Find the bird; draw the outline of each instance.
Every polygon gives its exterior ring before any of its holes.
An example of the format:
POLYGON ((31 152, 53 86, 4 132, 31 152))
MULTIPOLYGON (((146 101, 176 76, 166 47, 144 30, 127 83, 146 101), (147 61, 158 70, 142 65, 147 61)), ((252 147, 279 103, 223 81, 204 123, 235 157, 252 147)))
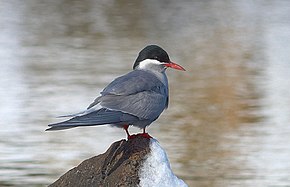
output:
POLYGON ((169 97, 168 80, 165 71, 169 68, 185 71, 185 69, 180 65, 171 61, 167 52, 158 45, 148 45, 140 51, 133 65, 133 70, 130 72, 115 79, 110 83, 101 91, 99 96, 83 111, 75 114, 65 115, 59 117, 69 117, 70 119, 61 122, 50 124, 46 131, 62 130, 77 127, 107 125, 123 128, 125 130, 128 139, 140 136, 147 138, 152 138, 146 131, 146 127, 156 120, 164 110, 168 108, 169 97), (130 135, 128 130, 129 126, 134 126, 144 130, 143 132, 136 135, 130 135))

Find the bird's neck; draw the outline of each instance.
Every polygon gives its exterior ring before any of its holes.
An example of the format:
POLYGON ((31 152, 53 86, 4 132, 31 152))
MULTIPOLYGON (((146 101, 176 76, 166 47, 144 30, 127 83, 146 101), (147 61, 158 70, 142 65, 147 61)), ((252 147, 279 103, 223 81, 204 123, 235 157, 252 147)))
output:
POLYGON ((149 70, 144 70, 152 74, 158 78, 165 86, 168 86, 168 81, 167 77, 165 73, 165 71, 159 72, 161 71, 149 70))

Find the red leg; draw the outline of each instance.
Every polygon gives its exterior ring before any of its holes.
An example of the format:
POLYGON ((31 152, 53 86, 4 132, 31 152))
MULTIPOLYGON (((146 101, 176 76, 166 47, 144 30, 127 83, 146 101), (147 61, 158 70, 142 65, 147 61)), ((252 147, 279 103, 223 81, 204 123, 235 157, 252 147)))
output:
POLYGON ((123 125, 124 130, 126 131, 128 141, 130 139, 132 139, 138 136, 142 136, 142 137, 150 139, 151 138, 153 138, 147 133, 146 132, 144 127, 143 129, 143 133, 136 134, 130 135, 128 130, 129 126, 130 125, 123 125))
POLYGON ((123 127, 126 132, 127 136, 127 139, 130 139, 131 137, 131 135, 130 135, 128 130, 129 126, 130 125, 124 125, 123 127))
POLYGON ((139 134, 141 136, 145 138, 149 138, 147 139, 153 138, 147 133, 146 133, 145 129, 146 127, 143 128, 143 133, 139 134))

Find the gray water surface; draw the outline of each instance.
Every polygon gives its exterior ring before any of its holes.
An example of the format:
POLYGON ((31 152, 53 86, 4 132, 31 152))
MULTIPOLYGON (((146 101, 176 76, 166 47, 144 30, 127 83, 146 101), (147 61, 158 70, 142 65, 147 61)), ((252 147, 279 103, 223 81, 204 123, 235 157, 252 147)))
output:
MULTIPOLYGON (((147 44, 158 44, 167 50, 172 60, 185 67, 186 72, 168 70, 170 89, 170 105, 160 118, 148 128, 149 133, 156 138, 167 152, 173 171, 190 186, 290 186, 290 34, 290 3, 286 1, 135 1, 69 1, 5 0, 0 2, 0 171, 0 186, 45 186, 53 182, 61 175, 85 159, 104 152, 111 143, 126 137, 123 130, 107 126, 80 128, 56 132, 44 132, 49 123, 57 122, 56 116, 77 112, 86 108, 106 85, 115 78, 130 71, 138 52, 147 44)), ((141 130, 130 128, 131 133, 141 130)))

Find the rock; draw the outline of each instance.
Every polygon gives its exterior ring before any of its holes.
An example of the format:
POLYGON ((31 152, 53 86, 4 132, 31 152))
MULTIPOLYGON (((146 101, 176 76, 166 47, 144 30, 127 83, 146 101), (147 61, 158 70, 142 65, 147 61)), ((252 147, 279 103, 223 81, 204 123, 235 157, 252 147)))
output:
POLYGON ((104 153, 86 160, 60 177, 59 179, 49 186, 50 187, 100 187, 104 186, 107 187, 124 186, 128 187, 133 186, 138 186, 140 181, 139 176, 139 171, 147 155, 150 151, 150 141, 149 139, 137 136, 133 139, 125 140, 121 140, 113 143, 108 150, 104 153))
POLYGON ((187 187, 186 183, 182 180, 175 176, 171 169, 165 150, 160 145, 157 140, 145 138, 141 136, 134 136, 135 138, 127 140, 121 140, 113 143, 105 153, 91 158, 84 161, 79 165, 66 173, 48 187, 124 187, 133 187, 137 186, 146 187, 160 187, 158 186, 166 187, 187 187))

